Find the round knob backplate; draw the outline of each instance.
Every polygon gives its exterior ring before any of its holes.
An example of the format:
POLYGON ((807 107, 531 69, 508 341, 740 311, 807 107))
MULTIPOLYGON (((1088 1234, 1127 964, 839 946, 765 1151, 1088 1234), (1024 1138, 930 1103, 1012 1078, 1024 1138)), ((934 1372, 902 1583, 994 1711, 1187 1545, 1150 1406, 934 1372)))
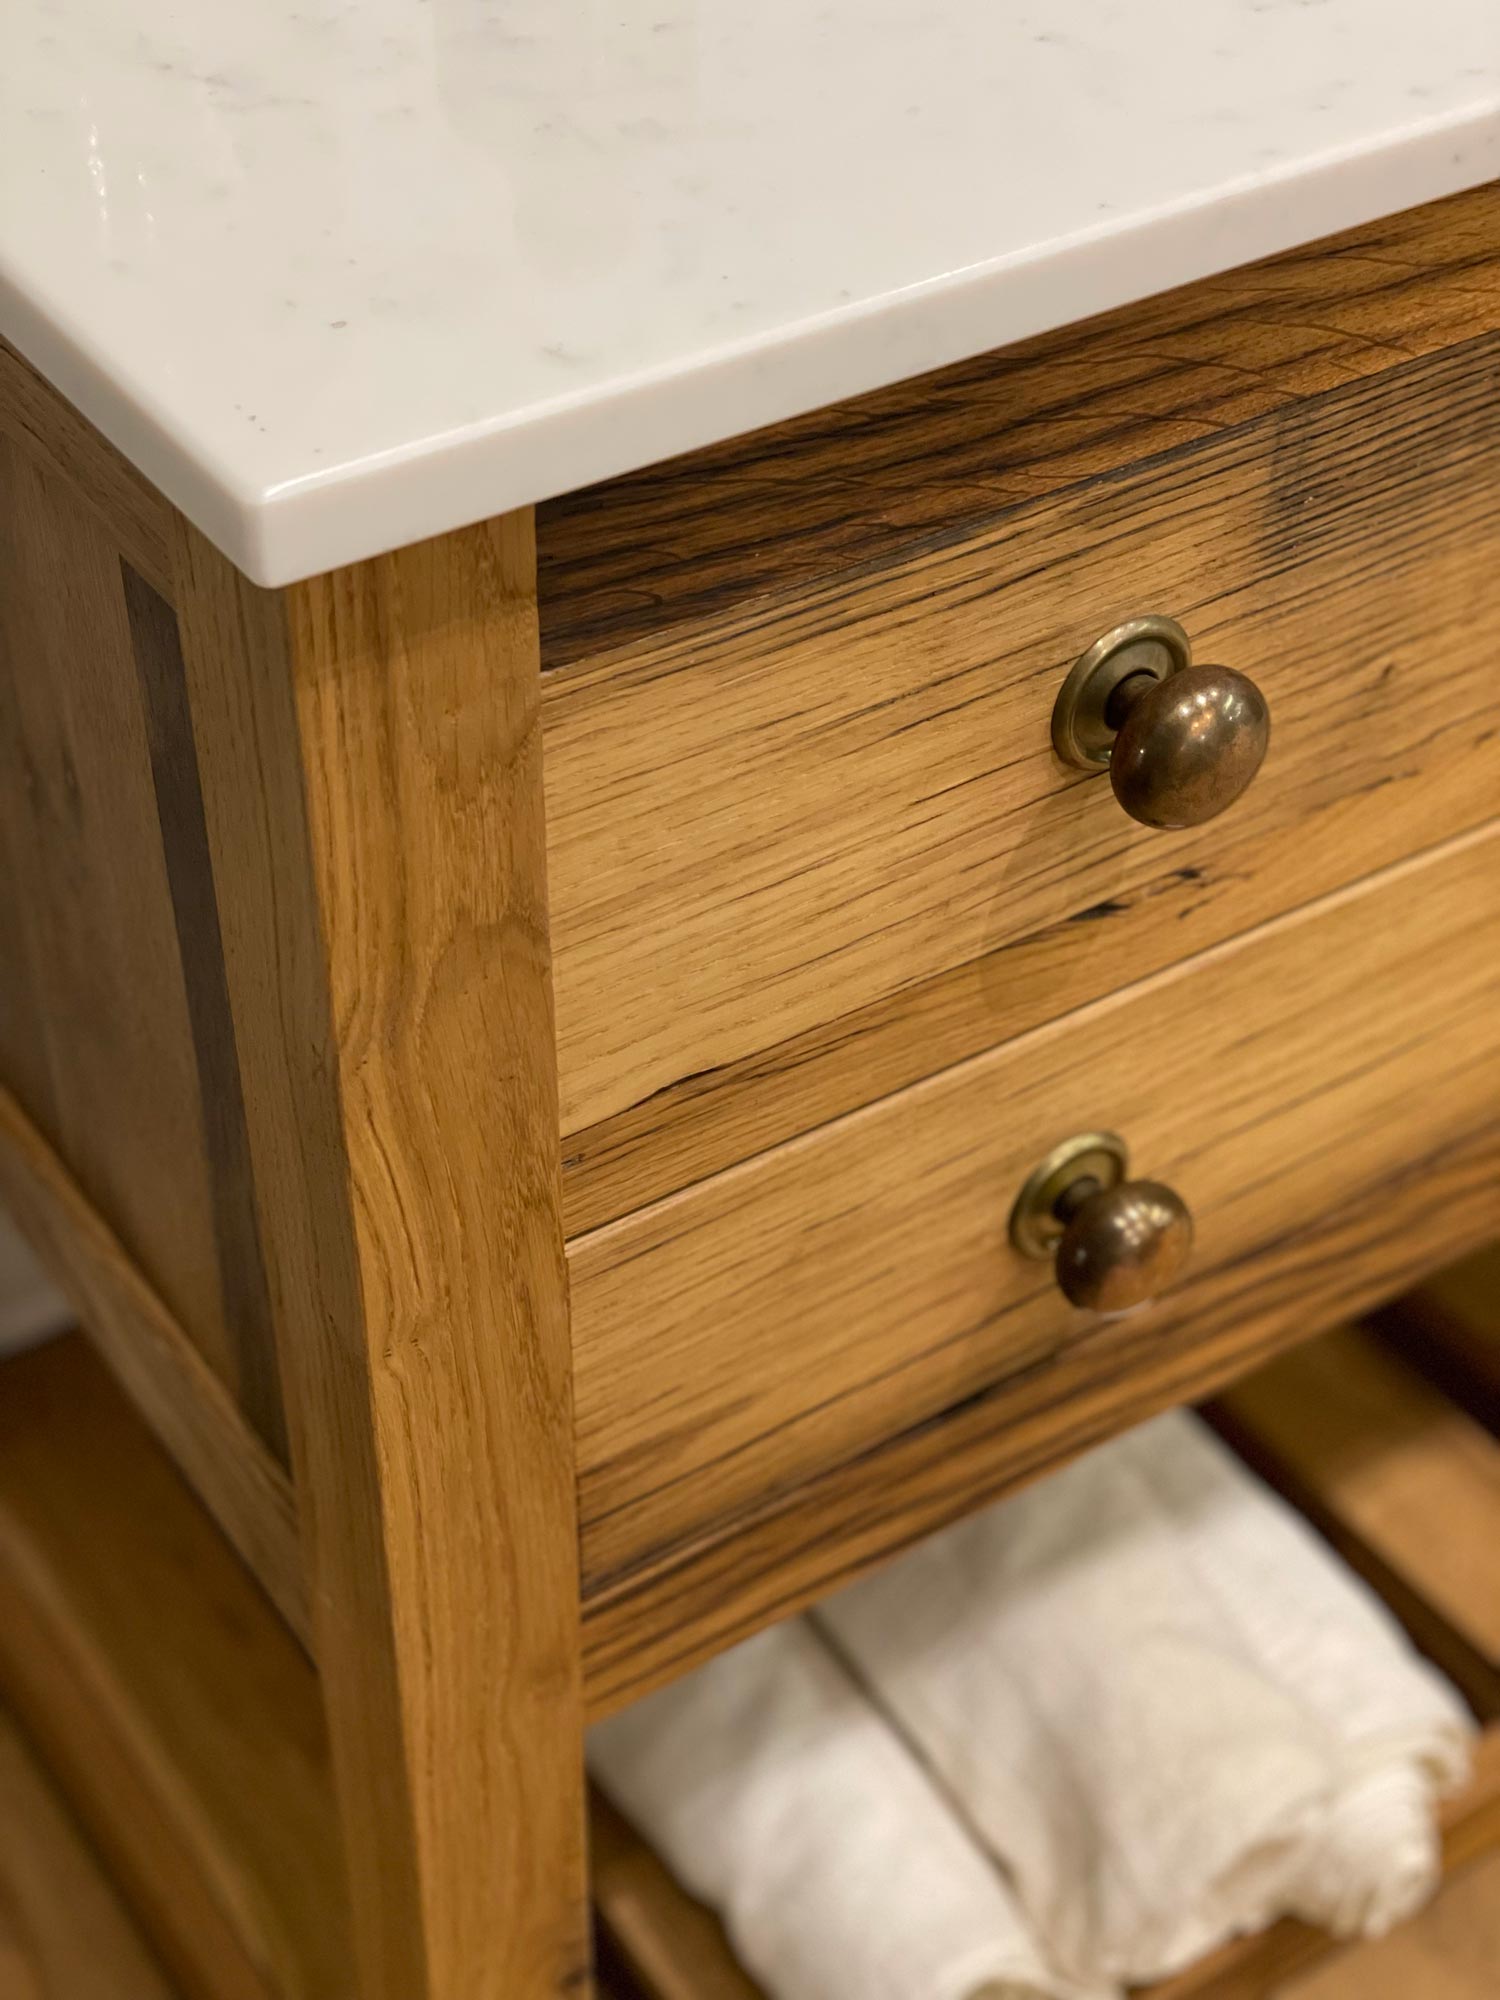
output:
POLYGON ((1116 691, 1124 681, 1142 673, 1160 682, 1191 667, 1192 657, 1190 637, 1177 621, 1158 614, 1127 620, 1104 635, 1083 654, 1068 673, 1054 705, 1051 728, 1054 749, 1061 760, 1076 767, 1102 769, 1109 766, 1118 726, 1107 714, 1116 691))
POLYGON ((1112 1188, 1125 1178, 1128 1156, 1124 1140, 1112 1132, 1102 1131, 1078 1134, 1053 1149, 1033 1169, 1016 1198, 1009 1221, 1010 1239, 1023 1256, 1036 1260, 1051 1258, 1066 1226, 1057 1208, 1070 1188, 1085 1180, 1100 1188, 1112 1188))
POLYGON ((1188 635, 1174 619, 1156 615, 1127 621, 1104 635, 1073 665, 1059 692, 1052 715, 1052 741, 1059 758, 1077 768, 1110 771, 1114 794, 1128 815, 1151 828, 1176 830, 1201 824, 1223 811, 1242 794, 1260 768, 1270 741, 1270 717, 1265 699, 1253 681, 1232 669, 1214 666, 1193 667, 1188 635))

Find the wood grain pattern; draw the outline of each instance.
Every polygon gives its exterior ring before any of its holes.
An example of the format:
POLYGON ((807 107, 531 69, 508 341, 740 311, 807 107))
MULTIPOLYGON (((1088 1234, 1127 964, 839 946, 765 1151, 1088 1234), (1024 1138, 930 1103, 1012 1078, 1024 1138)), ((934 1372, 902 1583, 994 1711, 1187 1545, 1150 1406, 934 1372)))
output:
POLYGON ((1496 328, 1500 315, 1500 190, 1490 185, 862 397, 546 503, 538 513, 542 661, 547 670, 769 595, 898 558, 923 540, 967 532, 1003 511, 1241 425, 1496 328))
POLYGON ((9 871, 0 884, 0 933, 17 946, 22 975, 7 1003, 0 1074, 212 1366, 275 1446, 282 1437, 279 1392, 264 1323, 245 1279, 256 1263, 254 1216, 212 1159, 207 1135, 234 1123, 222 1062, 204 1059, 205 1010, 196 1002, 216 955, 212 897, 182 895, 206 870, 200 819, 162 813, 156 779, 163 766, 151 706, 143 691, 121 569, 113 544, 60 479, 41 472, 0 438, 0 807, 9 871))
POLYGON ((544 2000, 587 1981, 576 1530, 567 1306, 560 1230, 531 521, 519 515, 274 594, 257 591, 186 527, 175 557, 179 615, 311 1579, 316 1650, 324 1672, 366 2000, 544 2000))
MULTIPOLYGON (((164 1309, 12 1104, 0 1097, 0 1192, 50 1262, 118 1376, 295 1631, 310 1636, 291 1485, 200 1363, 164 1309)), ((961 1511, 979 1476, 1009 1478, 1034 1464, 1039 1437, 1067 1452, 1080 1436, 1100 1435, 1224 1379, 1265 1344, 1265 1327, 1249 1327, 1251 1346, 1241 1346, 1249 1309, 1238 1273, 1221 1310, 1184 1329, 1166 1383, 1140 1367, 1150 1351, 1105 1356, 1092 1344, 1037 1382, 1003 1383, 972 1453, 982 1462, 982 1476, 959 1436, 967 1411, 919 1433, 918 1448, 932 1446, 934 1470, 955 1453, 954 1479, 939 1492, 916 1495, 910 1532, 961 1511), (1066 1403, 1087 1382, 1092 1393, 1086 1406, 1066 1403), (1007 1407, 1016 1415, 1014 1432, 1003 1427, 1007 1407)), ((716 1615, 732 1593, 732 1579, 762 1555, 765 1541, 791 1565, 791 1589, 812 1589, 801 1582, 827 1481, 781 1497, 769 1520, 737 1524, 748 1540, 697 1553, 705 1575, 699 1585, 691 1555, 681 1584, 671 1566, 597 1598, 591 1619, 586 1696, 591 1716, 611 1712, 637 1671, 652 1682, 671 1673, 678 1625, 701 1651, 705 1592, 716 1615)), ((1492 1226, 1495 1165, 1479 1160, 1458 1191, 1439 1178, 1426 1230, 1408 1243, 1386 1242, 1378 1203, 1350 1234, 1328 1238, 1330 1263, 1319 1259, 1302 1286, 1303 1251, 1250 1295, 1267 1307, 1278 1336, 1347 1305, 1362 1306, 1446 1255, 1451 1226, 1475 1236, 1492 1226), (1328 1297, 1325 1279, 1352 1271, 1362 1291, 1328 1297), (1394 1249, 1404 1260, 1394 1265, 1380 1260, 1394 1249)), ((871 1524, 855 1518, 859 1487, 894 1498, 894 1519, 873 1524, 888 1535, 901 1533, 902 1464, 913 1442, 903 1437, 893 1450, 836 1471, 831 1483, 839 1512, 829 1520, 835 1540, 822 1554, 835 1563, 868 1561, 860 1537, 871 1524)), ((769 1567, 759 1580, 761 1593, 777 1581, 769 1567)), ((1395 1214, 1413 1190, 1397 1188, 1395 1214)), ((1420 1187, 1424 1162, 1412 1174, 1420 1187)))
POLYGON ((156 488, 8 343, 0 338, 0 432, 45 473, 65 481, 73 498, 93 511, 110 542, 162 595, 170 595, 170 543, 172 510, 156 488))
POLYGON ((165 1977, 31 1749, 7 1715, 0 1711, 0 1993, 8 2000, 174 2000, 165 1977))
POLYGON ((1160 1335, 1202 1312, 1203 1290, 1271 1248, 1294 1223, 1332 1216, 1414 1159, 1424 1158, 1500 1116, 1500 951, 1476 950, 1475 938, 1500 938, 1500 822, 1231 943, 570 1245, 584 1571, 591 1592, 751 1505, 961 1404, 1109 1332, 1065 1304, 1046 1267, 1019 1259, 1005 1242, 1008 1208, 1034 1162, 1070 1132, 1109 1127, 1126 1136, 1136 1171, 1174 1184, 1195 1214, 1194 1280, 1141 1322, 1160 1335))
POLYGON ((1347 1561, 1374 1584, 1483 1718, 1500 1716, 1500 1442, 1363 1332, 1348 1330, 1294 1351, 1227 1391, 1210 1410, 1216 1424, 1242 1454, 1328 1535, 1347 1561))
POLYGON ((306 1640, 309 1628, 306 1587, 291 1480, 178 1323, 11 1095, 0 1087, 0 1197, 58 1286, 65 1292, 111 1369, 289 1623, 306 1640))
POLYGON ((1097 481, 919 553, 547 677, 544 690, 568 1226, 577 1233, 1482 821, 1500 793, 1490 667, 1500 639, 1500 524, 1491 501, 1500 448, 1500 335, 1415 362, 1145 467, 1097 481), (1271 757, 1250 792, 1221 820, 1179 836, 1130 823, 1103 781, 1061 767, 1050 749, 1049 712, 1067 664, 1117 618, 1150 608, 1181 617, 1202 657, 1248 669, 1266 690, 1274 718, 1271 757))
POLYGON ((346 1894, 319 1690, 312 1666, 81 1339, 73 1335, 0 1365, 0 1679, 192 2000, 355 2000, 346 1894))

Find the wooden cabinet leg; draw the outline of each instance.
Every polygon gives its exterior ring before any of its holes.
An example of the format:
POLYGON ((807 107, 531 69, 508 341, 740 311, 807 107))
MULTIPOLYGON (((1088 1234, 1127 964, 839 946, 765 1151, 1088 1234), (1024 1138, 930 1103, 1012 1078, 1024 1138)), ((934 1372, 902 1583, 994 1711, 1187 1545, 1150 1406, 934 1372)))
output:
POLYGON ((178 523, 173 579, 254 1180, 310 1579, 314 1642, 323 1674, 365 2000, 542 2000, 588 1987, 577 1542, 569 1325, 559 1205, 558 1121, 545 863, 532 522, 521 513, 273 593, 253 588, 191 527, 178 523))

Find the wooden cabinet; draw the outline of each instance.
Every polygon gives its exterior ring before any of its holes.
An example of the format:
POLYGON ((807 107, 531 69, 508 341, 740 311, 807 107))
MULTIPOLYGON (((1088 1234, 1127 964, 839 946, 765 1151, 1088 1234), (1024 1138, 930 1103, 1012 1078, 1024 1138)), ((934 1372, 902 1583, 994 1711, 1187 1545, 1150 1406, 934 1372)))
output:
MULTIPOLYGON (((317 1814, 336 1814, 359 1974, 340 1968, 316 2000, 554 2000, 587 1980, 583 1724, 1074 1451, 1388 1297, 1500 1230, 1500 517, 1500 193, 1491 188, 627 478, 275 591, 254 587, 12 352, 0 353, 0 1187, 131 1399, 306 1649, 291 1706, 327 1719, 317 1814), (1069 664, 1122 617, 1176 617, 1198 653, 1253 674, 1273 712, 1270 757, 1232 810, 1184 835, 1134 825, 1102 780, 1057 761, 1048 722, 1069 664), (1189 1204, 1198 1248, 1180 1286, 1127 1320, 1082 1315, 1007 1240, 1008 1209, 1035 1161, 1072 1133, 1104 1127, 1189 1204)), ((275 1919, 208 1900, 236 1938, 236 1995, 302 1991, 256 1954, 275 1919)), ((167 1790, 210 1881, 235 1883, 243 1829, 183 1805, 175 1764, 167 1790)), ((29 1671, 36 1728, 59 1727, 82 1682, 29 1671)), ((136 1724, 104 1703, 99 1771, 136 1724)), ((98 1656, 59 1595, 57 1646, 98 1656)))

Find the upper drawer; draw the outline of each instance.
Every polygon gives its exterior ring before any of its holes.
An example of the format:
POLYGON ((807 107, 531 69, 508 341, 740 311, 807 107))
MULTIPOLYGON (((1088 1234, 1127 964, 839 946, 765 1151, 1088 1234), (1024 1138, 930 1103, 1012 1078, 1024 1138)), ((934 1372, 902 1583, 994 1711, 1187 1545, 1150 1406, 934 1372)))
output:
POLYGON ((1114 475, 1092 480, 911 554, 687 623, 544 677, 553 938, 569 1231, 593 1225, 1479 822, 1500 798, 1494 663, 1500 648, 1500 339, 1487 336, 1114 475), (1048 719, 1071 661, 1120 619, 1155 610, 1186 625, 1198 658, 1247 670, 1266 692, 1274 722, 1270 758, 1247 794, 1219 819, 1185 835, 1150 831, 1127 820, 1104 777, 1083 776, 1054 757, 1048 719))

